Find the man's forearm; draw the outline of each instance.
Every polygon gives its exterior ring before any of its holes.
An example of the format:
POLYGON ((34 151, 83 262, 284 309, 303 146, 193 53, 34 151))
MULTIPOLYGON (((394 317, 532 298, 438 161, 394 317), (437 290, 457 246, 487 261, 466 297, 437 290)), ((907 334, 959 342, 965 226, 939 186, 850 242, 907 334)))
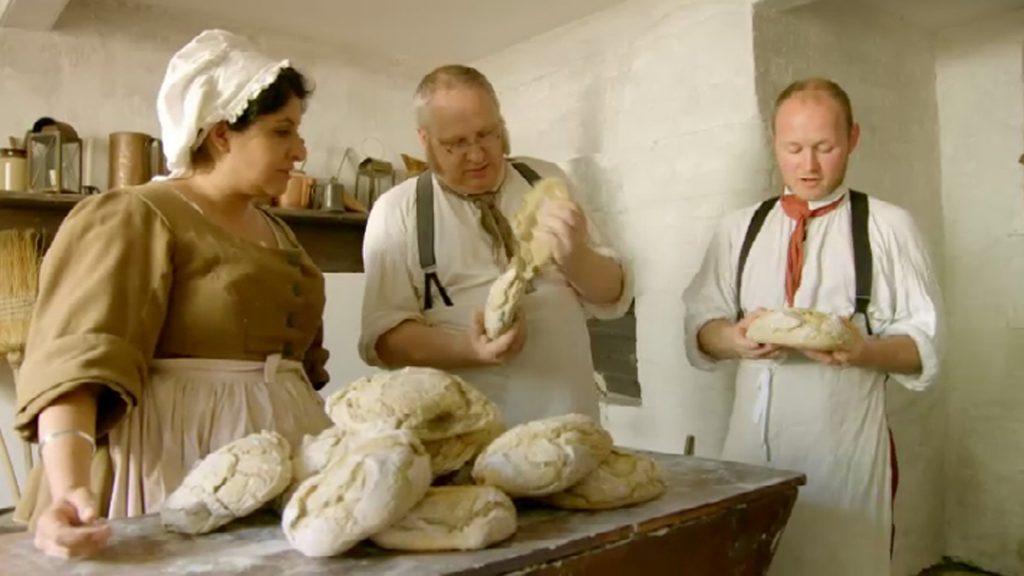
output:
POLYGON ((624 288, 624 275, 621 265, 614 259, 600 254, 589 248, 585 253, 581 254, 577 262, 562 269, 568 279, 583 299, 590 303, 599 305, 615 303, 621 296, 624 288))
POLYGON ((851 359, 851 364, 862 367, 889 373, 914 374, 922 371, 922 365, 917 345, 911 337, 904 335, 876 338, 870 338, 864 341, 864 347, 857 358, 851 359))
POLYGON ((379 337, 376 344, 376 352, 381 361, 390 367, 421 366, 442 369, 454 369, 478 366, 482 364, 473 356, 471 347, 467 345, 465 333, 449 331, 414 320, 407 320, 379 337))

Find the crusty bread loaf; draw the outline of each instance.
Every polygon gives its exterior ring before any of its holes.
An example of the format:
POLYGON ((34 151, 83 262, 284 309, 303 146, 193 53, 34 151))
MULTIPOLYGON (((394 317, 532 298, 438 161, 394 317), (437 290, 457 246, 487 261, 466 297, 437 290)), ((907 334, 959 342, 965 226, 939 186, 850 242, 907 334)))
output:
POLYGON ((329 397, 326 403, 327 413, 339 428, 351 432, 404 429, 412 431, 422 441, 441 440, 487 428, 501 420, 498 408, 491 400, 459 377, 436 369, 415 367, 375 374, 355 381, 329 397))
POLYGON ((659 466, 652 458, 634 453, 618 448, 614 448, 608 458, 595 470, 567 490, 544 497, 542 501, 557 508, 587 510, 598 510, 622 507, 649 501, 662 495, 667 489, 659 466))
POLYGON ((591 418, 580 414, 570 414, 562 416, 530 422, 512 428, 489 444, 476 460, 472 474, 477 483, 494 486, 514 497, 536 497, 562 491, 581 480, 607 458, 612 448, 612 437, 591 418))
POLYGON ((850 341, 851 336, 845 323, 837 316, 809 309, 789 308, 770 311, 756 318, 747 329, 747 338, 756 342, 811 350, 828 351, 840 349, 850 341))
POLYGON ((206 456, 192 468, 177 488, 165 500, 161 509, 161 521, 165 528, 171 531, 189 534, 203 534, 214 530, 237 518, 246 516, 281 494, 288 485, 292 474, 290 446, 284 437, 274 431, 262 431, 231 442, 206 456))
POLYGON ((404 516, 425 494, 432 480, 429 457, 416 437, 410 431, 394 430, 351 439, 346 454, 300 484, 286 506, 282 516, 282 528, 292 546, 307 556, 331 556, 343 553, 360 541, 384 529, 404 516))
POLYGON ((432 487, 417 505, 399 521, 371 538, 376 545, 387 549, 411 551, 478 550, 514 535, 517 526, 516 509, 508 496, 496 488, 484 486, 456 486, 452 487, 432 487))

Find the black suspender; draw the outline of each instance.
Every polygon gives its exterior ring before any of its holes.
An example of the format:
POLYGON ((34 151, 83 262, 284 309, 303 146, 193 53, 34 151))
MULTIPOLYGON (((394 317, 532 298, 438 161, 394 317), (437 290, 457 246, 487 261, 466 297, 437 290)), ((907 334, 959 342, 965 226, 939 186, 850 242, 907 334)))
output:
MULTIPOLYGON (((453 306, 452 301, 438 278, 437 272, 434 237, 434 192, 432 175, 430 171, 422 173, 418 177, 416 187, 416 207, 417 239, 420 265, 424 275, 424 296, 423 309, 428 310, 433 307, 432 286, 436 286, 439 294, 445 306, 453 306)), ((540 178, 539 174, 523 162, 513 161, 512 166, 532 187, 540 178)))
POLYGON ((868 334, 872 333, 867 311, 871 298, 873 278, 872 264, 873 258, 869 238, 868 222, 869 208, 867 195, 860 192, 850 190, 852 234, 855 270, 855 313, 863 314, 868 334))
POLYGON ((742 308, 740 304, 740 298, 743 274, 748 256, 752 246, 763 225, 768 214, 779 200, 779 197, 774 197, 762 202, 758 207, 753 215, 749 224, 742 244, 738 262, 736 282, 737 322, 742 318, 742 308))
MULTIPOLYGON (((872 291, 872 252, 870 244, 868 229, 869 204, 867 194, 850 189, 851 219, 856 289, 855 294, 855 314, 859 313, 864 315, 868 335, 872 333, 867 313, 872 291)), ((755 211, 748 226, 741 248, 737 267, 736 286, 737 320, 742 319, 741 293, 743 273, 750 250, 761 229, 768 214, 778 202, 779 196, 763 201, 755 211)))
POLYGON ((436 262, 434 240, 434 225, 433 184, 430 171, 420 174, 417 180, 416 199, 417 221, 417 239, 419 250, 419 261, 424 274, 424 310, 431 309, 433 305, 432 296, 432 285, 436 285, 439 295, 446 306, 452 306, 452 302, 436 274, 436 262))

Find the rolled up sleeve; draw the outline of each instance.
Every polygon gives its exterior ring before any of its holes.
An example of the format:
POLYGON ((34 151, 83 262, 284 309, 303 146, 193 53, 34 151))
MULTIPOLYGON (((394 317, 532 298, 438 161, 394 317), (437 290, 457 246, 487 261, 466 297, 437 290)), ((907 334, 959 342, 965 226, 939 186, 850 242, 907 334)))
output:
POLYGON ((685 344, 687 357, 693 367, 707 371, 715 370, 721 364, 701 351, 698 339, 699 330, 708 322, 718 319, 734 319, 737 311, 735 274, 733 259, 732 227, 736 224, 728 218, 717 225, 699 269, 683 292, 685 344))
POLYGON ((886 310, 873 306, 868 310, 873 323, 880 327, 878 334, 882 336, 906 335, 912 339, 916 345, 922 368, 918 374, 889 374, 892 378, 910 390, 925 390, 939 377, 942 314, 941 295, 924 242, 908 212, 900 211, 891 225, 891 234, 886 236, 885 249, 890 262, 887 268, 890 272, 889 284, 891 304, 886 310))
POLYGON ((26 439, 35 440, 38 414, 60 396, 83 385, 101 385, 104 389, 98 398, 97 435, 103 435, 139 402, 152 355, 165 317, 172 278, 173 241, 171 231, 157 211, 130 191, 113 191, 81 202, 64 221, 47 253, 40 272, 39 289, 26 346, 25 360, 18 373, 15 429, 26 439))
POLYGON ((408 320, 425 321, 420 308, 419 301, 410 267, 409 241, 410 235, 409 211, 406 205, 407 198, 398 194, 396 190, 382 195, 375 205, 368 220, 363 242, 363 256, 365 275, 365 283, 359 344, 359 353, 364 362, 372 366, 385 367, 376 350, 377 342, 381 336, 408 320))

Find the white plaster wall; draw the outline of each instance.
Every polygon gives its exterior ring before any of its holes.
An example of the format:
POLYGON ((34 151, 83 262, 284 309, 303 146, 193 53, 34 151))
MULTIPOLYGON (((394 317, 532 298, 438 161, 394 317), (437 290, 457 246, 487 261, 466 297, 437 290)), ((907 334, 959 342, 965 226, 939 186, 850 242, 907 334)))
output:
POLYGON ((1024 149, 1024 10, 971 27, 949 31, 940 37, 937 70, 938 106, 941 130, 942 186, 946 236, 945 249, 947 311, 950 329, 945 366, 948 400, 946 446, 947 468, 946 527, 947 553, 1005 575, 1024 575, 1024 333, 1024 168, 1016 161, 1024 149))
MULTIPOLYGON (((860 144, 851 161, 846 181, 853 187, 908 208, 933 248, 938 248, 943 228, 935 76, 935 56, 931 36, 909 25, 865 7, 832 0, 823 0, 785 11, 772 11, 769 5, 759 5, 755 13, 754 30, 760 104, 766 119, 770 119, 775 97, 790 81, 809 76, 827 76, 839 82, 851 96, 855 116, 862 128, 860 144)), ((899 454, 900 484, 896 507, 897 532, 893 574, 913 574, 939 560, 943 551, 943 382, 926 393, 912 393, 896 385, 888 386, 888 414, 899 454)), ((942 260, 935 259, 939 274, 942 260)))
MULTIPOLYGON (((416 81, 400 71, 350 61, 343 53, 311 43, 237 30, 225 21, 189 22, 161 9, 142 8, 110 0, 78 0, 70 4, 51 33, 0 28, 0 136, 22 135, 38 117, 47 115, 72 123, 82 136, 97 141, 93 165, 94 185, 106 185, 106 140, 108 132, 128 130, 158 134, 155 97, 169 57, 204 27, 224 26, 254 37, 268 52, 288 58, 316 81, 316 91, 301 128, 310 152, 305 171, 318 177, 333 172, 346 146, 352 146, 366 154, 385 155, 400 165, 398 152, 417 153, 410 97, 416 81)), ((328 282, 329 301, 326 316, 326 344, 334 351, 329 366, 335 376, 330 391, 369 370, 354 352, 362 290, 361 275, 330 275, 328 282)), ((0 370, 0 426, 21 475, 21 448, 13 431, 13 383, 5 363, 0 370)), ((0 509, 13 503, 4 481, 0 481, 0 509)), ((351 182, 347 163, 343 180, 351 182)))
POLYGON ((732 401, 731 373, 706 374, 691 368, 684 356, 681 292, 699 265, 710 233, 720 215, 763 197, 770 162, 755 97, 750 1, 746 0, 631 0, 474 63, 495 83, 511 133, 513 153, 537 156, 561 163, 579 186, 591 215, 634 269, 637 299, 637 350, 643 401, 642 407, 606 406, 604 419, 619 444, 680 453, 687 433, 695 435, 698 454, 718 455, 732 401))

